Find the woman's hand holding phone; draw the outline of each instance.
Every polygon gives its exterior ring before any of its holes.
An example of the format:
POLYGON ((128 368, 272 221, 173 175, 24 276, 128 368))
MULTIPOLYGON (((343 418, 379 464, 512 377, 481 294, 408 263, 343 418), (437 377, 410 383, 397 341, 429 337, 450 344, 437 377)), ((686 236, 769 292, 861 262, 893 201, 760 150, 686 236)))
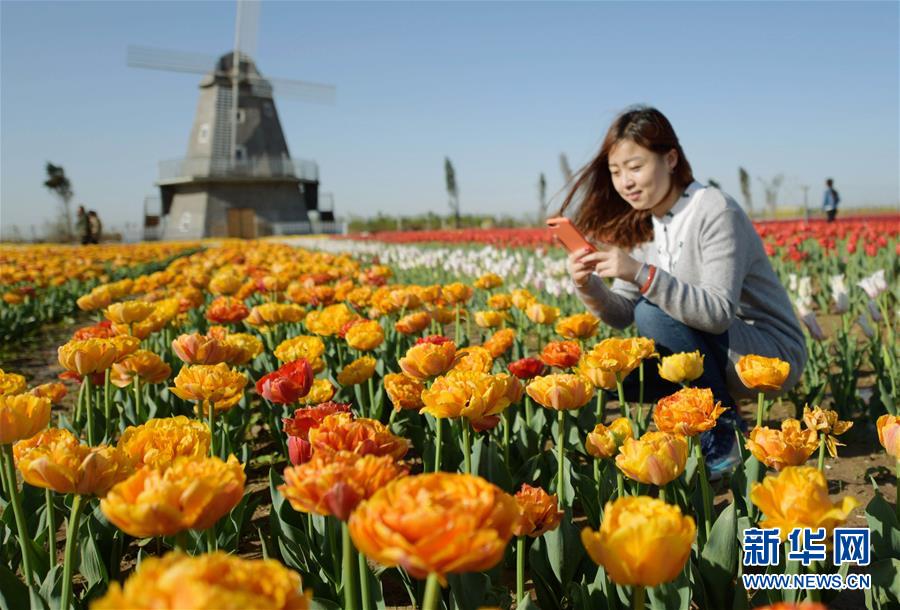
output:
POLYGON ((617 278, 632 282, 640 269, 642 264, 629 255, 625 250, 612 245, 600 244, 595 251, 586 248, 575 251, 568 256, 567 262, 568 270, 576 286, 581 287, 585 286, 589 280, 591 273, 595 273, 601 277, 612 278, 617 278))

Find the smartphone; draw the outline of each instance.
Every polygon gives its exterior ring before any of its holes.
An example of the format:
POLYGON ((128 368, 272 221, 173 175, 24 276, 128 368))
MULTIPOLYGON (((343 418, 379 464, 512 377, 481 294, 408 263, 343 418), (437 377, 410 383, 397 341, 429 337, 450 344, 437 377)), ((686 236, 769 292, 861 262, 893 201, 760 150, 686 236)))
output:
POLYGON ((587 248, 592 251, 597 250, 578 230, 571 222, 568 218, 560 216, 552 218, 546 220, 546 224, 551 232, 563 245, 571 254, 582 249, 587 248))

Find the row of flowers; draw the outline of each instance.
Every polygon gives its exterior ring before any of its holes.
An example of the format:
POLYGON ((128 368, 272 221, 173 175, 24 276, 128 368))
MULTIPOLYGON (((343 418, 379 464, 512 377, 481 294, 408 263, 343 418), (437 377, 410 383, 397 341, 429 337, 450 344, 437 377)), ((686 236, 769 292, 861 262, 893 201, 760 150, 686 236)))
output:
MULTIPOLYGON (((496 569, 515 537, 516 600, 522 608, 532 603, 526 577, 540 606, 611 607, 694 599, 702 607, 721 607, 748 592, 733 590, 741 568, 736 555, 742 531, 753 524, 831 529, 844 522, 857 503, 849 497, 832 504, 823 472, 826 450, 833 458, 848 424, 833 411, 814 408, 775 429, 767 428, 765 392, 777 391, 787 376, 786 364, 748 356, 737 369, 745 384, 760 391, 756 428, 742 445, 744 462, 730 484, 735 502, 716 514, 698 437, 725 412, 706 389, 688 387, 648 408, 643 399, 625 401, 623 382, 653 364, 664 378, 687 386, 703 376, 700 354, 677 354, 659 359, 651 340, 613 337, 591 315, 568 312, 521 288, 504 293, 497 273, 465 284, 391 284, 392 268, 270 244, 252 249, 230 246, 180 258, 161 276, 105 285, 79 298, 79 306, 104 316, 59 348, 59 362, 79 390, 74 409, 50 421, 50 404, 62 402, 65 388, 55 384, 28 390, 24 378, 5 372, 0 380, 4 455, 4 495, 14 510, 17 532, 3 548, 31 591, 52 589, 58 513, 69 515, 60 607, 79 597, 101 607, 139 607, 147 601, 215 608, 230 593, 246 607, 303 607, 307 602, 373 609, 388 579, 403 584, 414 604, 438 608, 444 585, 458 607, 510 602, 496 569), (296 574, 271 562, 251 563, 224 556, 217 550, 241 551, 260 491, 249 489, 246 472, 286 458, 292 465, 269 470, 270 536, 258 531, 260 551, 302 575, 304 594, 296 574), (123 552, 148 553, 152 537, 173 551, 158 560, 145 559, 123 586, 114 583, 123 552), (47 489, 42 508, 29 515, 19 501, 16 471, 25 479, 25 501, 34 487, 47 489), (178 588, 179 573, 198 574, 195 588, 178 588), (88 584, 72 590, 75 563, 88 584), (281 584, 261 591, 259 575, 281 584), (803 466, 818 448, 818 467, 803 466), (766 466, 780 472, 764 478, 766 466)), ((882 443, 896 456, 897 418, 878 419, 882 443)), ((751 592, 754 603, 783 599, 782 592, 751 592)), ((891 600, 891 585, 880 581, 878 596, 891 600)), ((882 551, 877 560, 890 562, 893 550, 882 551)))

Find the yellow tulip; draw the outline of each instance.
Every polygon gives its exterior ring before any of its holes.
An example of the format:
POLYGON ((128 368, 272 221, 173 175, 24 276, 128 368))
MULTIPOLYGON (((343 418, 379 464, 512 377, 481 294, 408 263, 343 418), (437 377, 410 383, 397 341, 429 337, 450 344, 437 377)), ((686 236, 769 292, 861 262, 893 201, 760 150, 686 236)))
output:
POLYGON ((27 394, 19 394, 17 395, 0 395, 0 445, 6 445, 24 439, 30 438, 48 426, 51 410, 51 401, 47 398, 42 398, 27 394))
POLYGON ((27 384, 25 377, 16 373, 7 373, 0 369, 0 395, 12 395, 19 394, 25 391, 27 384))
POLYGON ((853 422, 843 421, 838 420, 838 415, 836 411, 832 410, 824 410, 817 406, 812 409, 804 405, 803 421, 810 430, 814 430, 818 434, 824 435, 826 447, 832 458, 837 457, 837 446, 843 446, 843 443, 838 442, 835 437, 843 434, 853 426, 853 422))
POLYGON ((665 485, 681 475, 685 468, 688 452, 688 444, 685 437, 664 432, 647 432, 639 439, 626 439, 620 449, 620 453, 616 457, 616 465, 627 477, 642 483, 660 486, 665 485))
POLYGON ((338 383, 345 387, 360 384, 371 378, 375 373, 376 360, 370 356, 363 356, 346 365, 342 371, 338 374, 337 379, 338 383))
POLYGON ((105 313, 107 319, 116 324, 128 325, 141 322, 149 317, 155 310, 155 306, 151 303, 139 301, 126 301, 128 302, 115 303, 108 306, 105 313))
POLYGON ((558 410, 572 410, 579 409, 590 401, 594 394, 594 389, 590 381, 580 375, 566 374, 552 374, 552 375, 534 377, 526 387, 527 394, 539 404, 547 408, 558 410))
POLYGON ((182 416, 167 418, 154 418, 138 426, 129 426, 122 434, 117 444, 118 448, 129 456, 135 468, 148 467, 161 469, 169 466, 176 458, 183 457, 201 459, 208 454, 210 442, 210 431, 206 423, 182 416))
POLYGON ((851 496, 844 497, 839 504, 832 503, 829 497, 827 481, 824 475, 816 468, 805 466, 785 467, 777 476, 766 477, 763 482, 754 484, 750 493, 750 499, 762 512, 764 516, 760 523, 761 527, 778 528, 783 542, 794 528, 825 528, 829 536, 835 527, 844 523, 853 509, 859 506, 859 502, 851 496))
POLYGON ((120 354, 119 350, 111 340, 94 338, 85 340, 72 340, 58 348, 58 354, 59 364, 65 369, 76 373, 81 376, 103 371, 109 368, 116 360, 120 354))
POLYGON ((392 373, 385 375, 383 381, 383 386, 394 407, 398 411, 408 409, 420 409, 424 404, 421 399, 421 395, 425 388, 422 383, 402 373, 392 373))
POLYGON ((481 328, 495 328, 500 326, 509 319, 505 312, 486 310, 475 312, 474 317, 475 324, 481 328))
POLYGON ((533 322, 538 324, 547 325, 553 324, 560 315, 560 308, 535 302, 526 306, 525 311, 526 316, 533 322))
POLYGON ((248 378, 243 374, 232 370, 227 364, 221 363, 214 365, 184 365, 174 380, 175 386, 169 388, 171 392, 183 399, 197 401, 198 407, 204 414, 208 414, 210 404, 214 405, 215 410, 227 410, 236 404, 243 396, 243 390, 248 378))
POLYGON ((644 496, 624 496, 606 504, 599 531, 594 531, 589 528, 582 530, 581 539, 588 553, 595 563, 604 567, 611 580, 620 585, 654 587, 674 580, 682 571, 690 555, 692 545, 696 535, 696 524, 691 516, 682 514, 679 508, 657 499, 644 496))
POLYGON ((568 339, 584 339, 592 337, 596 334, 599 325, 599 321, 596 317, 589 313, 582 313, 569 316, 558 320, 555 327, 556 333, 568 339))
POLYGON ((658 368, 659 374, 662 378, 672 382, 681 384, 693 381, 703 375, 704 356, 699 351, 676 353, 662 358, 658 368))
POLYGON ((588 453, 598 459, 611 459, 617 454, 619 449, 626 439, 633 439, 633 430, 630 422, 627 418, 621 417, 615 420, 608 426, 597 424, 593 430, 587 436, 585 447, 588 453))
POLYGON ((94 495, 102 497, 115 484, 130 474, 132 467, 127 456, 115 447, 105 446, 92 447, 81 444, 69 431, 51 428, 13 446, 15 462, 25 481, 34 486, 50 489, 62 494, 94 495))
POLYGON ((277 359, 282 362, 292 362, 301 358, 308 360, 311 364, 325 353, 325 345, 322 339, 316 336, 301 335, 296 337, 288 339, 280 343, 275 349, 274 354, 277 359))

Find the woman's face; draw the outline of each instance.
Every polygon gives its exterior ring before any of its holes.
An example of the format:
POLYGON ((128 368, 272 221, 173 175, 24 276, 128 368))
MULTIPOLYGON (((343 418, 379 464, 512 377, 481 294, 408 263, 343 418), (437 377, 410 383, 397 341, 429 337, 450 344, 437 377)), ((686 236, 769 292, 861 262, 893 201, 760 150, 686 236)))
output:
POLYGON ((665 204, 666 195, 670 192, 673 170, 677 162, 677 152, 673 149, 664 155, 658 154, 628 139, 624 139, 616 143, 610 151, 608 162, 614 188, 635 210, 653 210, 665 204))

